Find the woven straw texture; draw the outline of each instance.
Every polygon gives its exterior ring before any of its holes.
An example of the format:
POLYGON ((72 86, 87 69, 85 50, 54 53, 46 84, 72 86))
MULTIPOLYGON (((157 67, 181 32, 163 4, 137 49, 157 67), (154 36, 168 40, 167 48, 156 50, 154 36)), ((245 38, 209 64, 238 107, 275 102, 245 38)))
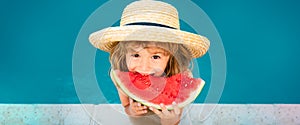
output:
POLYGON ((113 47, 119 42, 124 41, 143 41, 164 42, 168 42, 186 45, 194 58, 200 57, 204 55, 208 50, 210 43, 206 37, 199 35, 180 30, 180 27, 177 9, 169 4, 163 2, 147 0, 143 0, 141 1, 137 1, 130 4, 124 9, 121 19, 119 27, 112 27, 106 28, 96 32, 92 33, 89 38, 90 41, 95 47, 107 52, 110 52, 113 47), (152 23, 159 24, 173 28, 169 28, 157 26, 135 25, 128 25, 126 24, 139 23, 152 23))

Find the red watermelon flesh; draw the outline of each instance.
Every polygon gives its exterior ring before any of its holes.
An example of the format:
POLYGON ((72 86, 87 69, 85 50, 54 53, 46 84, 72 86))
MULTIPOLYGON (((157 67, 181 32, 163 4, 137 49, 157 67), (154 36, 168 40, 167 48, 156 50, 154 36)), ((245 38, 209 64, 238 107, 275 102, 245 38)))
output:
POLYGON ((199 78, 193 78, 189 77, 188 73, 180 73, 173 76, 167 78, 165 77, 159 77, 148 75, 143 75, 136 72, 123 72, 116 70, 111 72, 112 77, 117 84, 128 96, 141 103, 148 106, 152 106, 156 108, 160 109, 159 104, 163 103, 168 109, 172 109, 172 102, 176 102, 179 107, 183 107, 188 104, 195 100, 201 91, 204 85, 204 81, 199 78))

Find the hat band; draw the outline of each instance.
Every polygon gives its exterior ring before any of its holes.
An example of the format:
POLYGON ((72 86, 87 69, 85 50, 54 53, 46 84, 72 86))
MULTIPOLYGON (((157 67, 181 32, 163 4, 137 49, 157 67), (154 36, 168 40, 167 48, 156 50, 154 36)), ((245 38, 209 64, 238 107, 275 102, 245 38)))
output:
POLYGON ((152 26, 164 27, 165 28, 176 29, 176 28, 161 24, 156 23, 144 22, 136 22, 134 23, 124 24, 128 26, 129 25, 139 25, 152 26))

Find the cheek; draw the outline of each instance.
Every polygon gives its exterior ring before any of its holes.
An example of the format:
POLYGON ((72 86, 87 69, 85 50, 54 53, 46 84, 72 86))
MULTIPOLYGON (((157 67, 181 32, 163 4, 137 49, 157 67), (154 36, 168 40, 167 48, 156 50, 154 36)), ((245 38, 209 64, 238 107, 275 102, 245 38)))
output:
POLYGON ((126 54, 126 64, 129 70, 130 66, 129 63, 130 65, 130 59, 126 54))
POLYGON ((161 74, 164 73, 166 67, 169 60, 168 59, 170 58, 166 58, 166 59, 160 61, 160 62, 157 66, 156 64, 156 69, 159 69, 156 71, 160 71, 157 73, 161 74))
POLYGON ((164 58, 164 61, 163 59, 161 63, 162 67, 164 67, 164 69, 165 69, 169 61, 169 57, 165 57, 167 58, 164 58))
POLYGON ((137 63, 135 62, 136 61, 130 58, 132 56, 126 56, 126 64, 129 71, 133 71, 131 70, 134 69, 134 66, 135 68, 137 63))

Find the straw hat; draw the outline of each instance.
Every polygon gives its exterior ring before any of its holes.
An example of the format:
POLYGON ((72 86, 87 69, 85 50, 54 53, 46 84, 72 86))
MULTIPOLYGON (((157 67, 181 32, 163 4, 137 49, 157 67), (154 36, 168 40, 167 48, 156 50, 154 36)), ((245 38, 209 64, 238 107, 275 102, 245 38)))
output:
POLYGON ((172 5, 162 2, 158 1, 146 0, 136 1, 128 5, 124 10, 121 19, 119 27, 109 27, 93 33, 90 35, 89 39, 93 46, 109 53, 113 47, 122 41, 145 41, 164 42, 168 42, 182 44, 186 45, 192 54, 192 57, 196 58, 204 55, 207 51, 210 45, 209 41, 206 37, 199 35, 180 30, 180 26, 179 22, 178 13, 176 9, 172 5))

